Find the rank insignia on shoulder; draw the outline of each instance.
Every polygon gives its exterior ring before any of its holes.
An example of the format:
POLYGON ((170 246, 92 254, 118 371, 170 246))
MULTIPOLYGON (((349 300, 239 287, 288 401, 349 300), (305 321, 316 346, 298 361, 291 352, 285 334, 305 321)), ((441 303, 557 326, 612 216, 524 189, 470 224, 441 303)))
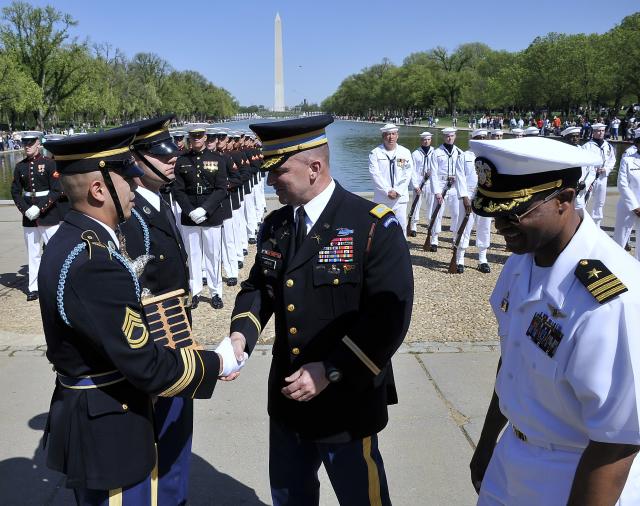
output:
POLYGON ((600 260, 592 259, 581 259, 574 272, 576 276, 598 302, 602 304, 623 293, 629 290, 600 260))
POLYGON ((383 204, 379 204, 374 207, 374 208, 370 210, 370 213, 378 218, 381 218, 392 211, 392 209, 383 204))

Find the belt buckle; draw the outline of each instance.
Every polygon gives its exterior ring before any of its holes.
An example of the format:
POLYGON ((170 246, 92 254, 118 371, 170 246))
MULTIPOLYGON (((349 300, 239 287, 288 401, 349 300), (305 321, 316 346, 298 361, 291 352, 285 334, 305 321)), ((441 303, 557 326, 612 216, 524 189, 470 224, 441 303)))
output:
POLYGON ((514 426, 512 424, 513 431, 517 438, 524 442, 528 441, 527 440, 527 436, 522 432, 514 426))
POLYGON ((196 194, 198 195, 202 195, 203 190, 201 185, 198 183, 196 187, 196 194))

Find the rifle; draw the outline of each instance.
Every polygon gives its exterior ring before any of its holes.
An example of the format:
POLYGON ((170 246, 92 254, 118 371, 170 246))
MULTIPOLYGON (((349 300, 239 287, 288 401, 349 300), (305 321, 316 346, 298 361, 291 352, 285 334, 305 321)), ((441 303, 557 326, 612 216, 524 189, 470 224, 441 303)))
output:
POLYGON ((446 185, 441 195, 442 199, 442 202, 438 202, 431 216, 428 230, 427 237, 423 246, 423 251, 429 251, 432 232, 435 221, 443 202, 446 195, 453 183, 453 178, 449 177, 446 185))
POLYGON ((430 173, 426 173, 419 187, 420 193, 416 193, 412 204, 410 210, 407 225, 406 234, 410 236, 413 215, 420 197, 421 197, 424 186, 430 177, 430 173))
POLYGON ((448 273, 452 274, 457 272, 456 256, 458 247, 460 243, 466 227, 470 217, 470 213, 466 213, 461 225, 458 230, 456 239, 454 243, 452 257, 448 269, 448 273))

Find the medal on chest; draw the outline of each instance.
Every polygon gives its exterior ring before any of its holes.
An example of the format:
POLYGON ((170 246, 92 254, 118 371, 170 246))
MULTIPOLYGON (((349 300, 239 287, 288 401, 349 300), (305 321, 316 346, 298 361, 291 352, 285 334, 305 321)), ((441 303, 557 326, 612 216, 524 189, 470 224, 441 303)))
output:
POLYGON ((550 357, 553 357, 563 337, 562 329, 561 325, 553 320, 546 314, 542 312, 537 312, 534 315, 526 333, 536 345, 550 357))

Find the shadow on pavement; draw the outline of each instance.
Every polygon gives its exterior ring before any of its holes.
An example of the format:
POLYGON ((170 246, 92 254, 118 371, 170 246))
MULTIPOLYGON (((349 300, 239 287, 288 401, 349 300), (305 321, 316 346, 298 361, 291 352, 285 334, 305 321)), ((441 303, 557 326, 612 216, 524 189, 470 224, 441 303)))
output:
POLYGON ((9 273, 0 273, 0 286, 11 288, 20 288, 25 294, 27 291, 27 282, 28 270, 26 265, 22 265, 17 273, 13 272, 9 273))
POLYGON ((191 459, 191 466, 189 492, 189 504, 195 506, 207 506, 211 505, 220 506, 267 506, 267 504, 261 501, 253 489, 236 480, 230 476, 219 471, 199 456, 193 452, 191 459))

